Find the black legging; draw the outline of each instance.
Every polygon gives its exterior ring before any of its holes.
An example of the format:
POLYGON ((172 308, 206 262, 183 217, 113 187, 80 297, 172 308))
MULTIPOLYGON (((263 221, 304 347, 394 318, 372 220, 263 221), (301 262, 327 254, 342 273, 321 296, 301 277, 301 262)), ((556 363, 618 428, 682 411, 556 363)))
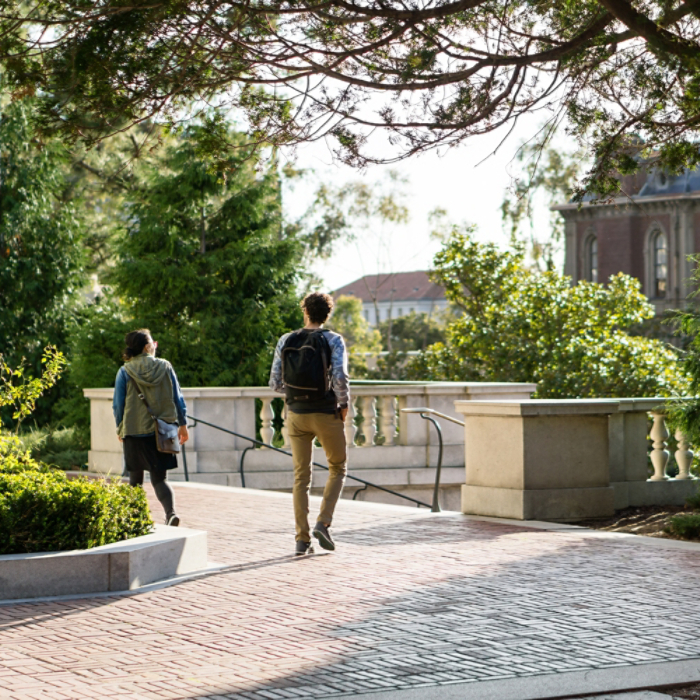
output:
MULTIPOLYGON (((166 520, 175 514, 174 505, 174 494, 167 480, 167 471, 151 469, 149 471, 151 483, 153 486, 157 497, 164 509, 166 514, 166 520)), ((143 485, 144 481, 144 470, 129 470, 130 486, 136 486, 143 485)))

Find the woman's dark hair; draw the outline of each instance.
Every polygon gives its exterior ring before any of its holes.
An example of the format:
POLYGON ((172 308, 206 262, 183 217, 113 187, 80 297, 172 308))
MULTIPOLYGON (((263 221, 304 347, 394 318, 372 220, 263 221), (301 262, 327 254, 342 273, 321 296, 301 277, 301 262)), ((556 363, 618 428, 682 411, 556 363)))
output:
POLYGON ((311 322, 321 324, 325 323, 330 316, 334 307, 334 302, 331 296, 327 294, 319 292, 313 292, 306 295, 301 303, 301 308, 306 311, 311 322))
POLYGON ((127 333, 125 337, 125 341, 126 347, 122 355, 124 360, 128 360, 143 353, 144 348, 148 345, 151 339, 151 334, 149 329, 144 328, 127 333))

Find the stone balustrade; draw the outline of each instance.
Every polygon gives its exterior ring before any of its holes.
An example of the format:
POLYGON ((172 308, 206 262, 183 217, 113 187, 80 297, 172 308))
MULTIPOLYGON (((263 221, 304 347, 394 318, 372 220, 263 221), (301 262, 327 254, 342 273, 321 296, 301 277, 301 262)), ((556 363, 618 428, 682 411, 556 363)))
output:
POLYGON ((661 505, 681 505, 699 486, 690 473, 693 454, 680 430, 675 433, 677 448, 674 455, 679 472, 673 479, 666 473, 671 458, 668 448, 669 433, 664 414, 665 400, 660 398, 634 399, 500 401, 458 402, 455 408, 464 418, 466 483, 462 488, 462 512, 508 518, 572 521, 593 517, 603 517, 628 506, 661 505))
MULTIPOLYGON (((536 388, 536 384, 435 382, 360 382, 351 382, 352 401, 345 426, 349 449, 349 469, 351 473, 373 482, 430 502, 438 447, 433 427, 418 415, 402 413, 400 409, 426 406, 457 418, 454 401, 493 400, 527 401, 536 388)), ((251 449, 243 456, 249 442, 201 424, 190 430, 191 439, 187 444, 187 462, 191 480, 241 487, 240 463, 244 458, 246 487, 289 491, 293 485, 291 457, 263 448, 251 449)), ((289 438, 285 426, 285 415, 275 416, 275 410, 283 402, 274 400, 280 396, 266 387, 234 387, 230 388, 184 388, 189 415, 247 436, 255 437, 257 412, 260 440, 289 450, 289 438)), ((88 459, 90 471, 121 474, 123 467, 121 446, 116 436, 111 406, 113 389, 85 389, 84 394, 91 402, 91 448, 88 459)), ((446 423, 443 427, 444 446, 442 503, 444 508, 459 509, 460 488, 464 481, 464 441, 461 426, 446 423)), ((362 499, 405 503, 370 487, 357 496, 362 499)), ((315 470, 313 481, 314 490, 322 488, 326 479, 325 471, 315 470)), ((348 480, 344 495, 351 498, 359 488, 348 480)), ((171 478, 184 479, 182 460, 179 456, 180 465, 171 478)), ((326 463, 322 451, 317 449, 314 460, 326 463)))
MULTIPOLYGON (((465 421, 465 428, 443 420, 444 451, 441 498, 443 508, 483 515, 529 519, 570 520, 607 515, 626 506, 681 504, 698 488, 690 470, 693 454, 683 435, 676 431, 674 459, 679 473, 672 478, 666 473, 672 458, 668 446, 670 435, 664 416, 664 398, 580 400, 530 400, 535 384, 425 382, 354 382, 345 430, 349 447, 349 473, 430 503, 438 448, 434 428, 417 414, 403 413, 401 409, 427 407, 465 421)), ((246 487, 290 491, 293 479, 290 457, 265 448, 250 449, 250 442, 200 424, 192 429, 186 452, 191 480, 241 487, 240 464, 244 461, 246 487)), ((262 441, 290 449, 285 417, 274 413, 284 405, 277 394, 264 387, 183 389, 190 415, 247 436, 256 436, 256 420, 262 441)), ((85 389, 91 404, 92 447, 88 465, 93 472, 122 473, 122 448, 116 437, 111 409, 112 389, 85 389)), ((406 503, 370 487, 356 495, 359 486, 348 480, 344 496, 376 501, 406 503)), ((312 486, 317 491, 325 485, 326 471, 315 470, 312 486)), ((171 476, 184 479, 181 457, 180 466, 171 476)), ((321 450, 316 450, 315 461, 326 462, 321 450)))

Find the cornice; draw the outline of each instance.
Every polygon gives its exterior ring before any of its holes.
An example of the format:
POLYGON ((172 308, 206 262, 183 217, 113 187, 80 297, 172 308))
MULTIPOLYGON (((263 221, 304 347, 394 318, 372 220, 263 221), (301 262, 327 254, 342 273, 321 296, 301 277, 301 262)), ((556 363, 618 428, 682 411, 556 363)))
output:
POLYGON ((566 220, 587 220, 644 214, 649 215, 656 215, 664 213, 669 213, 674 210, 696 208, 700 202, 700 192, 679 195, 640 197, 621 197, 609 202, 598 204, 586 202, 582 204, 567 204, 550 206, 550 211, 559 211, 566 220))

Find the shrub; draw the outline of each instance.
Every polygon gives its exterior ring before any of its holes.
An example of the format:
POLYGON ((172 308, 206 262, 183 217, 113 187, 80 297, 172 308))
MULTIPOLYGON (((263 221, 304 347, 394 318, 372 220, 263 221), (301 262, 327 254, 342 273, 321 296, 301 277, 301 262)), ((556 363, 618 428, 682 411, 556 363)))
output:
POLYGON ((699 490, 687 499, 686 500, 686 505, 690 507, 695 510, 700 510, 700 490, 699 490))
POLYGON ((30 469, 8 473, 0 469, 0 554, 40 552, 91 548, 146 534, 151 530, 152 523, 144 490, 120 484, 90 481, 85 478, 70 480, 61 471, 30 469))
POLYGON ((82 432, 74 427, 54 429, 50 428, 36 428, 20 435, 21 442, 29 451, 33 459, 64 470, 74 470, 83 468, 87 461, 88 453, 88 446, 84 442, 82 432))
POLYGON ((669 524, 666 528, 666 531, 683 539, 696 539, 700 538, 700 513, 682 513, 670 518, 669 524))
POLYGON ((117 483, 90 481, 85 478, 70 480, 63 473, 33 459, 17 437, 0 435, 0 554, 86 549, 147 534, 153 526, 144 490, 117 483))

